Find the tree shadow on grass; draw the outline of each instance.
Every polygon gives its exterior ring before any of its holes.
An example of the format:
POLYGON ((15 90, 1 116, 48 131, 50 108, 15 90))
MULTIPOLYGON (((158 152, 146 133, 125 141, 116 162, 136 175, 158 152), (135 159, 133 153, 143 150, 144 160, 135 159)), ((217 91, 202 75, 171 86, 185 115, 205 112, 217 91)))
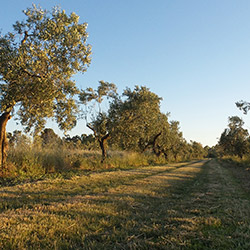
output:
MULTIPOLYGON (((81 234, 81 241, 77 240, 74 244, 75 249, 79 248, 86 249, 165 249, 189 247, 193 238, 197 237, 197 223, 193 217, 195 216, 193 212, 187 212, 187 200, 189 205, 193 197, 192 193, 199 183, 200 176, 205 172, 203 168, 199 171, 193 173, 189 176, 183 176, 182 170, 178 173, 175 172, 193 165, 188 164, 171 170, 161 171, 141 177, 127 180, 125 182, 119 181, 111 183, 107 183, 106 187, 95 193, 90 190, 82 189, 64 192, 60 194, 56 190, 42 193, 29 191, 21 193, 17 191, 2 191, 9 196, 0 198, 6 204, 2 208, 2 212, 11 209, 23 208, 33 211, 37 206, 42 207, 40 212, 49 216, 53 215, 62 218, 70 217, 76 224, 72 229, 71 236, 81 234), (159 176, 159 181, 157 182, 157 176, 159 176), (148 192, 143 193, 147 188, 148 192), (81 231, 82 228, 86 229, 81 231)), ((200 213, 199 208, 197 208, 195 213, 200 213)), ((200 168, 200 164, 193 168, 200 168)), ((70 240, 66 237, 62 241, 70 240)))
POLYGON ((167 174, 171 174, 171 177, 175 182, 175 179, 184 180, 190 177, 184 177, 180 175, 175 175, 170 173, 172 173, 178 169, 189 167, 193 163, 188 163, 190 164, 178 166, 163 170, 153 172, 143 168, 140 172, 138 169, 131 171, 127 170, 122 172, 128 171, 135 174, 128 178, 119 177, 115 179, 111 176, 109 181, 105 179, 105 182, 100 181, 95 183, 78 183, 77 186, 74 183, 69 186, 63 184, 59 186, 55 183, 50 183, 46 181, 37 182, 44 186, 45 190, 41 189, 37 188, 36 192, 31 184, 30 190, 22 190, 22 184, 19 189, 15 190, 11 188, 5 189, 6 188, 0 189, 0 194, 2 194, 0 198, 0 211, 4 211, 6 209, 16 209, 20 207, 28 206, 31 207, 37 204, 60 202, 67 201, 67 199, 70 199, 75 196, 93 195, 107 192, 111 188, 116 188, 122 185, 126 186, 130 186, 132 181, 141 180, 148 178, 157 177, 167 174), (47 182, 50 185, 55 185, 55 188, 50 190, 46 190, 47 182))

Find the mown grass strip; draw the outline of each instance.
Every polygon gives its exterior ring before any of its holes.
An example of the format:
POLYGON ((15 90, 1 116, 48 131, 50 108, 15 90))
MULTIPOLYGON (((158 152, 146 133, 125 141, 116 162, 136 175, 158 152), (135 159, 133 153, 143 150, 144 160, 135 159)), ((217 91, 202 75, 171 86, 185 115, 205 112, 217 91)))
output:
POLYGON ((78 195, 82 195, 97 194, 105 192, 110 188, 129 183, 134 180, 154 175, 158 175, 164 172, 173 170, 182 167, 186 163, 181 163, 179 164, 170 164, 166 166, 143 167, 138 169, 115 171, 106 171, 99 173, 94 173, 86 175, 74 176, 70 179, 55 179, 35 182, 18 185, 11 187, 6 187, 0 188, 0 211, 3 211, 7 209, 15 209, 27 206, 30 208, 38 203, 39 204, 49 204, 52 202, 57 202, 64 201, 78 195))
POLYGON ((3 208, 0 217, 0 248, 7 249, 143 249, 228 249, 232 247, 240 249, 248 249, 249 218, 250 218, 247 208, 249 201, 242 196, 244 192, 233 182, 229 173, 216 162, 205 163, 199 162, 192 164, 143 168, 135 170, 100 173, 89 177, 80 177, 69 180, 63 180, 11 187, 0 189, 2 195, 1 199, 10 207, 3 208), (14 207, 15 200, 19 201, 20 206, 14 207))

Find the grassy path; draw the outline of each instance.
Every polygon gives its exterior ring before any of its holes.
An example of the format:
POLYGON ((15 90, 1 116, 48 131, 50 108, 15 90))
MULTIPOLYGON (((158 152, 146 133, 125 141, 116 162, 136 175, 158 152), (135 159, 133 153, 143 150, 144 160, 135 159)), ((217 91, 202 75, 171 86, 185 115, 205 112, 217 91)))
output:
POLYGON ((0 187, 0 249, 250 249, 250 196, 242 188, 229 169, 223 167, 214 160, 208 162, 204 161, 153 167, 145 167, 132 170, 110 171, 88 175, 78 176, 68 180, 62 179, 43 181, 9 187, 0 187))

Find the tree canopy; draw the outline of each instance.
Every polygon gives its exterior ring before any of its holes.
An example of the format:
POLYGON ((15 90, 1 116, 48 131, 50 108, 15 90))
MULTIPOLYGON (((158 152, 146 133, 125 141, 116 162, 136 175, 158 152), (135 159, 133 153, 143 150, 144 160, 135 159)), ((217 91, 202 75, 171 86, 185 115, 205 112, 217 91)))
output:
POLYGON ((242 119, 237 116, 233 116, 228 118, 229 121, 228 128, 224 130, 224 131, 221 135, 219 142, 219 145, 224 152, 225 153, 231 155, 236 155, 240 157, 241 157, 247 152, 249 147, 249 143, 248 139, 249 135, 247 130, 243 128, 244 123, 242 119))
POLYGON ((126 149, 133 149, 143 151, 144 149, 152 138, 154 136, 159 133, 159 128, 156 124, 159 120, 161 115, 160 108, 160 104, 161 98, 147 88, 143 86, 136 86, 133 90, 126 88, 120 98, 116 98, 111 104, 109 111, 109 117, 112 124, 113 132, 115 134, 114 138, 121 148, 126 149))
POLYGON ((107 82, 101 80, 96 90, 89 88, 85 90, 81 90, 79 97, 80 102, 86 106, 85 118, 87 127, 93 131, 94 136, 97 140, 102 151, 102 157, 103 157, 102 161, 104 161, 106 157, 106 142, 109 138, 111 134, 113 124, 111 122, 106 112, 101 109, 101 103, 105 100, 112 98, 111 102, 118 97, 116 84, 107 82), (98 111, 96 108, 96 104, 98 104, 98 111), (90 118, 90 121, 87 119, 90 118))
POLYGON ((76 122, 76 118, 77 106, 73 96, 79 92, 71 76, 78 72, 85 72, 91 61, 91 46, 87 44, 87 23, 79 24, 79 17, 74 13, 67 15, 64 10, 56 7, 52 11, 44 10, 34 5, 23 12, 27 18, 22 21, 17 21, 13 26, 13 31, 1 36, 0 39, 0 79, 1 83, 0 88, 1 95, 0 104, 0 108, 2 112, 9 112, 16 108, 16 113, 19 117, 22 125, 26 126, 28 132, 33 126, 38 132, 42 129, 46 122, 46 117, 54 117, 60 128, 64 130, 72 129, 76 122))
POLYGON ((238 101, 240 102, 236 102, 236 106, 241 110, 243 110, 244 114, 248 114, 247 113, 250 109, 250 103, 245 101, 238 101))

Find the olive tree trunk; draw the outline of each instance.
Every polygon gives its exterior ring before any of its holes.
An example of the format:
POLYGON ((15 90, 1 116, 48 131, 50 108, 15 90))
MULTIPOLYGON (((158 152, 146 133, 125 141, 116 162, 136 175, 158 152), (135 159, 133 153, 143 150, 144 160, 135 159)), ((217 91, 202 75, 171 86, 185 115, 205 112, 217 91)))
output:
POLYGON ((99 142, 99 144, 101 148, 102 152, 102 158, 101 162, 102 164, 105 160, 107 156, 106 147, 106 142, 109 137, 109 134, 106 135, 102 137, 98 140, 99 142))
POLYGON ((108 132, 106 135, 102 136, 97 134, 96 130, 91 126, 89 125, 91 124, 87 124, 87 127, 93 131, 94 133, 95 138, 98 140, 102 153, 102 158, 101 162, 102 164, 105 160, 107 156, 106 149, 106 142, 108 138, 109 140, 110 135, 108 132))
POLYGON ((158 137, 163 133, 161 132, 159 133, 153 137, 153 139, 149 141, 146 145, 142 145, 144 144, 140 142, 142 141, 139 141, 139 147, 141 148, 141 152, 144 153, 148 147, 149 148, 151 145, 153 149, 154 154, 156 150, 155 147, 156 149, 156 141, 158 137))
POLYGON ((0 117, 0 155, 1 167, 2 175, 6 167, 5 164, 6 164, 7 152, 6 153, 8 143, 7 141, 6 130, 6 126, 9 119, 11 118, 10 113, 11 112, 4 112, 0 117))

